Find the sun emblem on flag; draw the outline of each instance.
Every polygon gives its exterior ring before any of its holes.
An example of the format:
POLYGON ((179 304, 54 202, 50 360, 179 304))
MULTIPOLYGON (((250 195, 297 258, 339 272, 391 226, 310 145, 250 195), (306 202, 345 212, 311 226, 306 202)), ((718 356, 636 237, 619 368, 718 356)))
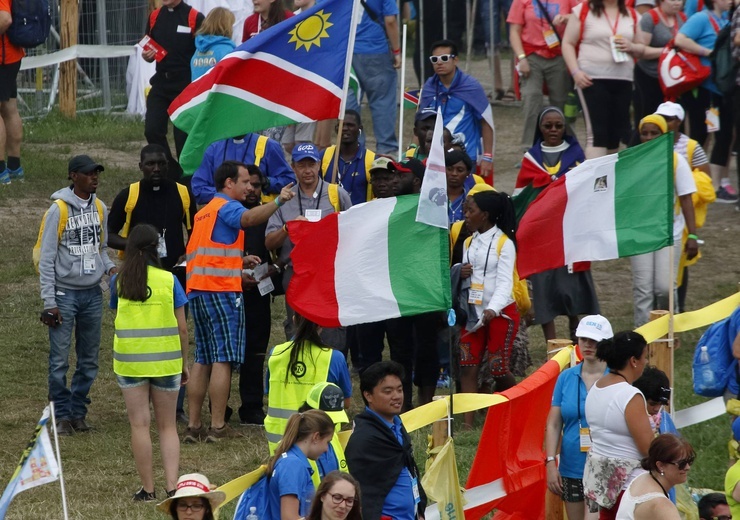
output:
POLYGON ((288 43, 295 43, 297 51, 302 45, 308 52, 313 44, 320 48, 321 39, 330 37, 326 30, 335 24, 329 22, 330 13, 325 13, 322 9, 315 14, 307 18, 295 26, 293 30, 289 31, 291 37, 288 43))

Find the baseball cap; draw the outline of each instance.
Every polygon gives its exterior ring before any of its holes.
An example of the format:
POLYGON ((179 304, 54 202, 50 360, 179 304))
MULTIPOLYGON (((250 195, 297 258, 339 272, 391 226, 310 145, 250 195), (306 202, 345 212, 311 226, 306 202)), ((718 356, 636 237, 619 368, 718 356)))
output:
POLYGON ((399 162, 391 162, 388 166, 389 170, 403 173, 407 173, 409 172, 420 179, 424 178, 425 167, 423 163, 417 159, 409 158, 399 162))
POLYGON ((604 317, 600 315, 590 315, 585 317, 580 321, 575 334, 579 338, 585 338, 599 341, 613 337, 613 333, 612 328, 608 320, 604 317))
POLYGON ((68 162, 68 173, 77 172, 86 174, 95 171, 104 171, 104 167, 94 161, 87 155, 76 155, 68 162))
POLYGON ((298 162, 303 159, 308 158, 312 159, 317 162, 320 160, 320 157, 318 149, 314 144, 310 143, 299 143, 293 148, 292 153, 292 158, 293 162, 298 162))
POLYGON ((344 423, 349 423, 348 417, 344 409, 344 401, 345 397, 342 391, 335 383, 323 382, 317 384, 312 387, 306 399, 306 404, 313 409, 318 409, 327 413, 335 424, 344 423))
POLYGON ((662 116, 675 117, 682 121, 684 120, 685 114, 683 107, 679 104, 672 102, 664 102, 659 105, 655 113, 662 116))
POLYGON ((418 110, 415 115, 415 122, 422 121, 437 116, 437 112, 433 107, 429 107, 418 110))
POLYGON ((393 161, 386 157, 377 157, 372 163, 369 171, 371 175, 374 170, 383 171, 389 171, 389 164, 393 161))

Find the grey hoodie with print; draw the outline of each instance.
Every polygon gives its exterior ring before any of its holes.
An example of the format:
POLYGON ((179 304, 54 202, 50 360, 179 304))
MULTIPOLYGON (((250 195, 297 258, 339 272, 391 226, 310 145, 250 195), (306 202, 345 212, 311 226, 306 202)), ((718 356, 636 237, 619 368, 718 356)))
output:
POLYGON ((99 284, 102 276, 116 266, 107 254, 107 227, 108 209, 103 203, 103 223, 100 219, 95 202, 96 195, 93 194, 87 206, 83 208, 81 201, 74 193, 71 186, 59 190, 51 196, 52 200, 61 200, 66 203, 68 216, 66 225, 60 240, 58 233, 60 214, 59 206, 55 202, 46 214, 42 236, 39 266, 41 294, 45 309, 57 307, 55 296, 57 290, 72 289, 89 289, 99 284), (85 273, 83 259, 85 255, 92 255, 95 261, 94 268, 91 272, 85 273), (103 239, 101 244, 101 225, 103 239))

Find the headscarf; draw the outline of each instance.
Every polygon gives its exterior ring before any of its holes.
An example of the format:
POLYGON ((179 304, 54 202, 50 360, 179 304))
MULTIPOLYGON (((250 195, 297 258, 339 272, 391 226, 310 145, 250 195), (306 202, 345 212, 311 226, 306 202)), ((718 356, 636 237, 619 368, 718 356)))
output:
POLYGON ((655 124, 661 131, 664 135, 668 130, 666 121, 662 115, 656 114, 650 114, 641 119, 638 126, 638 130, 642 130, 643 126, 648 123, 655 124))
POLYGON ((455 149, 451 149, 445 152, 445 162, 446 166, 452 166, 460 162, 464 162, 469 174, 472 169, 473 165, 471 160, 465 152, 455 149))

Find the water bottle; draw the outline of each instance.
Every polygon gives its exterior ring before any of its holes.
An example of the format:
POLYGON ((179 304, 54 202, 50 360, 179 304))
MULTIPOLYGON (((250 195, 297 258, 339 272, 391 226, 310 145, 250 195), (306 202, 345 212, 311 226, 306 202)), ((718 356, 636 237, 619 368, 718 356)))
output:
POLYGON ((702 346, 700 349, 699 363, 701 364, 700 370, 702 381, 702 385, 705 387, 714 387, 715 383, 715 376, 712 369, 710 365, 710 358, 707 346, 702 346))
POLYGON ((256 512, 256 507, 252 506, 250 509, 249 515, 247 515, 246 520, 259 520, 257 515, 256 512))

